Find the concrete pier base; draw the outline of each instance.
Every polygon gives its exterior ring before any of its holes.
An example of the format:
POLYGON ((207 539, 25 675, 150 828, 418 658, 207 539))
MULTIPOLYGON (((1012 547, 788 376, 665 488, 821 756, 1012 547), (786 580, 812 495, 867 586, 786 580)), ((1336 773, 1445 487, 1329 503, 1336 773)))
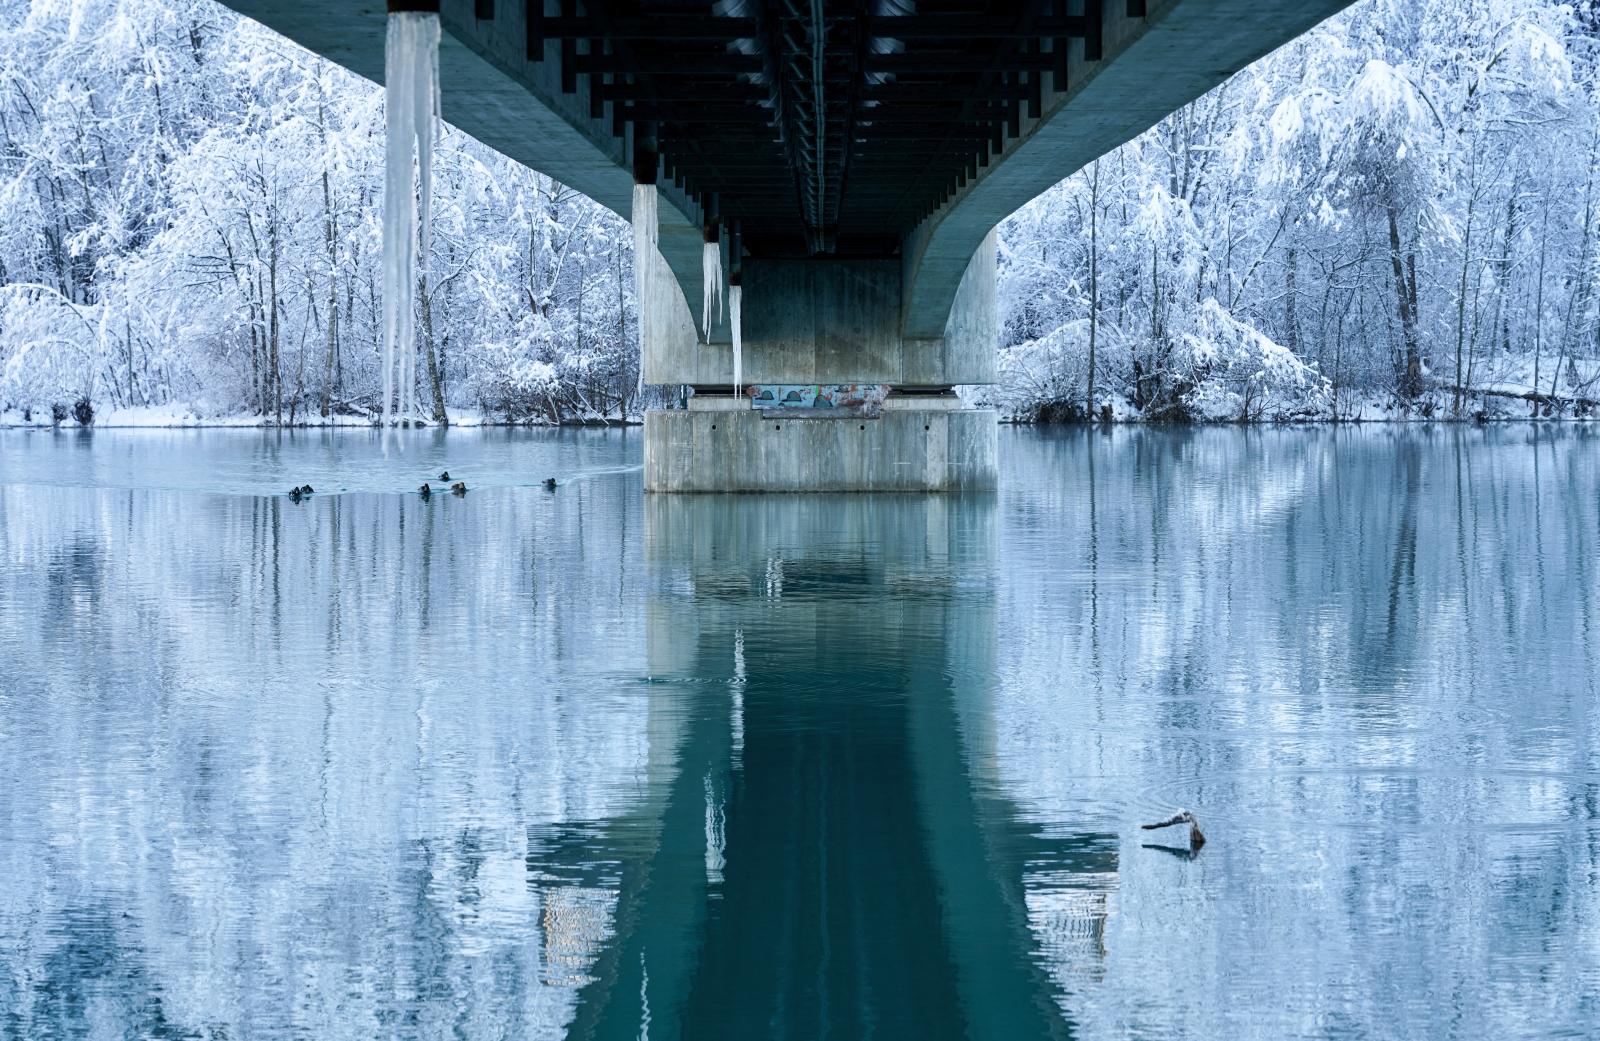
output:
POLYGON ((997 417, 994 411, 957 408, 886 407, 878 419, 804 419, 768 415, 750 408, 727 410, 704 405, 685 411, 649 411, 645 418, 645 489, 649 492, 702 493, 731 492, 936 492, 995 489, 997 477, 997 417))
POLYGON ((752 397, 734 395, 732 344, 724 324, 703 341, 680 299, 657 301, 664 315, 675 302, 677 320, 655 324, 643 344, 646 383, 692 387, 687 409, 646 413, 644 487, 651 492, 935 492, 994 489, 998 475, 996 413, 964 408, 954 387, 995 382, 998 324, 995 244, 992 235, 971 259, 941 335, 913 338, 904 332, 902 261, 897 258, 745 258, 742 263, 743 317, 742 383, 751 391, 829 385, 874 386, 887 389, 879 415, 824 418, 808 409, 754 408, 752 397))

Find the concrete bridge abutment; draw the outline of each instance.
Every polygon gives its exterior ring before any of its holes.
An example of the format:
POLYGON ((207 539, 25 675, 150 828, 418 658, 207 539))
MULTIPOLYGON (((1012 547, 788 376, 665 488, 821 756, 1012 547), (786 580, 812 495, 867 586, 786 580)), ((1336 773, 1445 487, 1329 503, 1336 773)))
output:
POLYGON ((802 258, 780 259, 745 258, 742 267, 742 394, 734 394, 732 340, 726 320, 714 327, 709 341, 699 336, 680 294, 674 302, 678 318, 654 331, 643 346, 646 382, 691 386, 687 407, 646 413, 644 488, 658 492, 842 492, 987 490, 996 487, 997 433, 995 412, 964 407, 954 387, 995 382, 997 330, 995 237, 984 239, 964 274, 940 337, 907 335, 901 259, 802 258), (788 388, 857 385, 871 398, 875 388, 888 388, 877 410, 760 408, 752 397, 767 389, 779 399, 788 388))

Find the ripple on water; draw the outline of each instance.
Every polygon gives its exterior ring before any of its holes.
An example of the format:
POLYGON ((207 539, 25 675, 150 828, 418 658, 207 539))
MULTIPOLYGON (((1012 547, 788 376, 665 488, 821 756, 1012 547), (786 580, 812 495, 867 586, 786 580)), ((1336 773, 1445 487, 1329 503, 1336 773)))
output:
POLYGON ((969 1020, 1002 1037, 1455 1039, 1590 1036, 1600 1005, 1600 736, 1597 730, 1600 480, 1585 436, 1484 431, 1118 431, 1102 434, 1003 431, 1004 486, 997 497, 644 497, 634 432, 411 431, 385 453, 366 432, 97 432, 88 438, 0 432, 0 939, 0 1034, 355 1038, 407 1029, 419 1036, 637 1036, 641 1004, 683 1036, 935 1036, 969 1020), (1139 830, 1181 807, 1195 810, 1210 841, 1195 855, 1172 833, 1139 830), (414 487, 446 466, 475 492, 422 503, 414 487), (277 490, 308 480, 319 493, 295 508, 277 490))

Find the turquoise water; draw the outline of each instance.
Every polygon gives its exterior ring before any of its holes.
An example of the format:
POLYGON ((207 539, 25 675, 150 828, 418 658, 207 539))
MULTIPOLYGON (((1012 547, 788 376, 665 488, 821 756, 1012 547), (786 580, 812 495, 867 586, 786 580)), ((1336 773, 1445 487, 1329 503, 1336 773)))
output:
POLYGON ((388 449, 366 432, 160 431, 0 433, 0 1038, 1446 1038, 1594 1036, 1600 996, 1600 435, 1524 427, 1002 432, 1002 491, 983 497, 644 497, 638 431, 471 431, 403 435, 388 449), (1196 812, 1210 840, 1196 854, 1179 833, 1138 829, 1182 807, 1196 812), (423 501, 413 489, 446 467, 472 491, 423 501), (294 504, 281 491, 309 481, 318 493, 294 504))

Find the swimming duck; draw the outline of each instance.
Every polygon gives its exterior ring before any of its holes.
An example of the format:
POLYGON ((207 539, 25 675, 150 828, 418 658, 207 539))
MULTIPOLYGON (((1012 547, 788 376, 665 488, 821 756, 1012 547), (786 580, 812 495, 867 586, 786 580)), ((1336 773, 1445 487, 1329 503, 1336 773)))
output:
POLYGON ((431 496, 432 490, 429 483, 425 482, 419 487, 419 493, 425 500, 431 496))
POLYGON ((450 481, 450 475, 447 469, 440 474, 438 479, 442 481, 450 481))
POLYGON ((452 493, 458 496, 464 496, 467 491, 467 487, 464 482, 456 482, 452 484, 450 489, 452 493))
POLYGON ((1181 810, 1169 818, 1156 823, 1142 825, 1142 830, 1153 830, 1184 823, 1190 825, 1189 842, 1191 850, 1198 850, 1206 841, 1205 837, 1198 826, 1195 816, 1189 810, 1181 810))
POLYGON ((303 494, 301 486, 297 486, 288 491, 288 496, 292 501, 299 502, 303 494))
POLYGON ((554 490, 557 486, 557 480, 553 477, 547 477, 543 483, 544 487, 549 490, 554 490))
POLYGON ((309 495, 314 493, 313 487, 307 484, 300 489, 303 495, 309 495))

